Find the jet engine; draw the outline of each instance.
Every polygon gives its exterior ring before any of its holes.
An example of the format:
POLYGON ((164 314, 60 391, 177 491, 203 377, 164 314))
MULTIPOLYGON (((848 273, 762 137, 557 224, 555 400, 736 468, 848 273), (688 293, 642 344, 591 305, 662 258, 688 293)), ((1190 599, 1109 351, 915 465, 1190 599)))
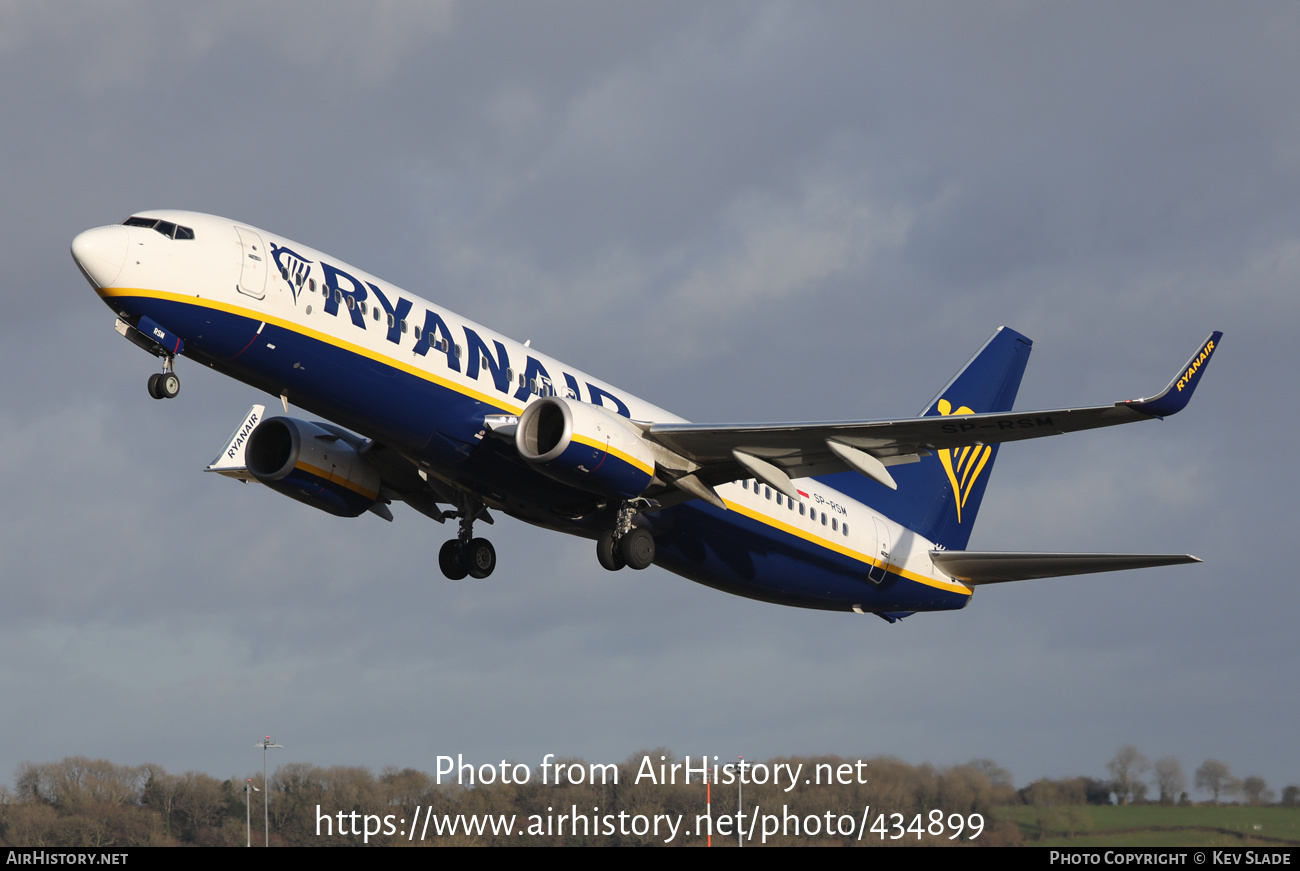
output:
POLYGON ((566 484, 604 496, 631 499, 643 493, 654 477, 655 459, 652 450, 636 427, 625 419, 599 406, 559 397, 545 397, 527 406, 520 417, 515 435, 516 448, 524 460, 547 476, 566 484))
POLYGON ((285 417, 274 417, 263 420, 248 437, 245 460, 249 473, 261 483, 287 496, 336 516, 355 517, 372 508, 379 500, 381 476, 350 442, 337 433, 320 425, 285 417))

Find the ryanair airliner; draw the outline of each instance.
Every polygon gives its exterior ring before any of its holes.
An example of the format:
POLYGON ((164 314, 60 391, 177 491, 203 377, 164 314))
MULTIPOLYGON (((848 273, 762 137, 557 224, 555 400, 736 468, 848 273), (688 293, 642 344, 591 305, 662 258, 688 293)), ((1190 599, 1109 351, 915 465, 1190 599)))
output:
POLYGON ((965 550, 1001 443, 1169 416, 1186 406, 1222 336, 1214 331, 1159 395, 1102 406, 1026 412, 1011 410, 1031 347, 1030 339, 1006 327, 998 329, 916 418, 901 420, 719 425, 689 423, 624 391, 305 245, 223 218, 183 211, 148 211, 78 235, 71 245, 76 264, 117 318, 116 331, 162 361, 147 383, 151 396, 167 400, 180 394, 176 358, 186 357, 281 399, 286 414, 271 416, 255 404, 208 470, 268 487, 327 513, 351 518, 369 512, 391 521, 390 504, 399 501, 439 523, 457 520, 459 533, 440 548, 439 565, 448 578, 488 577, 497 563, 492 543, 475 535, 475 523, 494 523, 492 511, 596 541, 596 558, 605 569, 660 567, 729 593, 784 605, 877 614, 891 623, 916 612, 963 608, 980 584, 1199 561, 1190 555, 979 552, 965 550), (325 420, 307 421, 288 416, 289 402, 325 420))

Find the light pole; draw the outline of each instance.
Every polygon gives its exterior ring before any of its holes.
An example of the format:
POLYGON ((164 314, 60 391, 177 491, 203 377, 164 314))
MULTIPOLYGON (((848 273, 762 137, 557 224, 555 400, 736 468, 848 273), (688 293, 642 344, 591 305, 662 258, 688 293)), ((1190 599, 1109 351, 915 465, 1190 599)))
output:
POLYGON ((262 748, 264 753, 264 824, 265 846, 269 848, 269 798, 270 794, 267 776, 267 750, 272 749, 283 749, 282 745, 272 742, 271 736, 266 736, 263 741, 254 746, 262 748))
POLYGON ((245 791, 246 813, 246 847, 251 847, 251 791, 261 791, 252 784, 251 778, 246 779, 245 791))

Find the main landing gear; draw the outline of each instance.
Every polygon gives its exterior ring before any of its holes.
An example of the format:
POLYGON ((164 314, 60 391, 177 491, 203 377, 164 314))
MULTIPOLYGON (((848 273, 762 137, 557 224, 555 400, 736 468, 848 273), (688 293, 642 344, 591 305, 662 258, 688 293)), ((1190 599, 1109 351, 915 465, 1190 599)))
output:
POLYGON ((174 398, 179 394, 180 386, 179 378, 174 371, 174 355, 166 355, 164 359, 164 371, 150 376, 148 380, 148 391, 150 396, 156 399, 169 399, 174 398))
POLYGON ((652 535, 648 529, 633 524, 644 499, 633 502, 624 502, 619 509, 614 527, 601 533, 597 541, 597 557, 601 566, 610 571, 616 571, 626 566, 640 571, 653 563, 655 555, 655 543, 652 535))
POLYGON ((486 539, 473 537, 473 521, 481 517, 488 523, 492 522, 483 503, 478 499, 462 494, 456 516, 460 518, 458 538, 445 542, 439 550, 439 566, 445 576, 452 580, 460 580, 468 576, 478 579, 487 578, 493 571, 496 564, 495 547, 486 539))

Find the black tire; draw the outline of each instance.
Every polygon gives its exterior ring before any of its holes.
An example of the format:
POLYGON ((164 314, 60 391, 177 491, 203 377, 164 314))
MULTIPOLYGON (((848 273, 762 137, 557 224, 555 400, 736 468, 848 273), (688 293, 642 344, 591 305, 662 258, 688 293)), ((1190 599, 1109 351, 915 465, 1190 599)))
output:
POLYGON ((652 564, 655 554, 655 545, 654 540, 650 532, 643 528, 635 528, 623 536, 619 543, 620 551, 625 563, 634 570, 641 570, 652 564))
POLYGON ((471 540, 468 546, 461 554, 460 560, 467 568, 469 576, 476 579, 486 578, 492 574, 496 564, 496 556, 494 547, 487 539, 476 538, 471 540))
POLYGON ((620 550, 615 544, 612 530, 607 530, 598 537, 596 549, 598 561, 602 567, 610 571, 618 571, 624 567, 625 563, 620 550))
POLYGON ((454 539, 444 543, 440 549, 438 558, 440 568, 445 576, 451 580, 460 580, 465 578, 469 572, 461 560, 461 550, 459 541, 454 539))
POLYGON ((157 384, 157 391, 161 397, 169 399, 174 398, 179 394, 180 388, 180 384, 178 376, 171 372, 165 372, 160 375, 157 384))
POLYGON ((158 383, 162 376, 161 373, 154 373, 149 376, 147 389, 150 396, 155 399, 161 399, 164 397, 159 390, 158 383))

